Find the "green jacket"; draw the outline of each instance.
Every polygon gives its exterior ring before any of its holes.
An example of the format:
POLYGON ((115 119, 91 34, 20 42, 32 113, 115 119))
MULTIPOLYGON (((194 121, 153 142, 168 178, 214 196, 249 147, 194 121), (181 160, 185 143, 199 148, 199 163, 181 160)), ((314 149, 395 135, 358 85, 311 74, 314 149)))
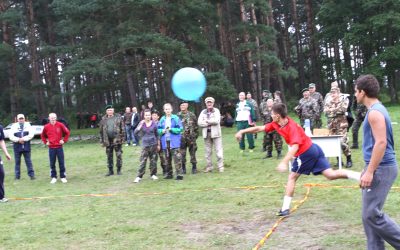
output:
MULTIPOLYGON (((113 145, 118 144, 123 144, 125 140, 125 130, 124 123, 122 118, 119 114, 115 114, 114 117, 116 117, 115 121, 113 125, 115 136, 112 143, 113 145)), ((110 144, 107 133, 107 128, 108 130, 107 123, 108 118, 105 114, 100 122, 99 126, 100 130, 100 143, 104 146, 110 146, 110 144)))

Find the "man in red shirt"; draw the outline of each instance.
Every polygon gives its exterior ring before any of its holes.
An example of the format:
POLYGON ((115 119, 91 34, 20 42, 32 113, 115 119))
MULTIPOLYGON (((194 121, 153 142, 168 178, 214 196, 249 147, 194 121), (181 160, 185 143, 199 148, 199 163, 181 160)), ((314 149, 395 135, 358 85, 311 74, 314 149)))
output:
POLYGON ((317 145, 312 143, 311 138, 306 135, 302 127, 287 116, 287 109, 285 105, 281 103, 277 103, 272 106, 272 110, 271 114, 273 121, 264 125, 245 129, 238 131, 235 136, 237 140, 241 139, 243 134, 247 133, 270 132, 275 131, 281 135, 289 146, 289 149, 286 155, 278 165, 277 170, 281 172, 287 171, 289 161, 293 160, 291 171, 289 175, 282 208, 277 214, 279 216, 286 216, 290 214, 290 205, 294 192, 296 182, 302 173, 308 175, 312 172, 314 175, 323 174, 327 179, 331 180, 343 178, 353 179, 359 182, 361 173, 348 170, 335 170, 331 169, 330 165, 321 148, 317 145))
POLYGON ((70 134, 70 131, 62 123, 57 121, 57 115, 54 113, 49 113, 49 123, 45 125, 41 135, 42 142, 49 147, 49 154, 51 173, 51 177, 52 179, 50 183, 53 184, 57 182, 57 173, 55 164, 56 162, 56 158, 58 158, 60 174, 61 181, 64 183, 67 183, 65 167, 64 161, 64 157, 63 144, 67 142, 70 134))

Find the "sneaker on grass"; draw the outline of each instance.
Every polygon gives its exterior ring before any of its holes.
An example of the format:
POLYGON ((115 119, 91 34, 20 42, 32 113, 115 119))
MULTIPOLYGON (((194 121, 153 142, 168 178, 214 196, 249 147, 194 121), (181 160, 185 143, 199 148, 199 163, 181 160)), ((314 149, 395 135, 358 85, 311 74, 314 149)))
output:
POLYGON ((57 178, 52 178, 50 182, 51 184, 55 184, 57 182, 57 178))
POLYGON ((134 181, 134 183, 138 183, 142 180, 141 179, 140 177, 136 177, 134 181))
POLYGON ((66 178, 61 178, 61 182, 63 183, 67 183, 68 182, 66 178))
POLYGON ((290 214, 290 210, 288 209, 284 210, 279 210, 279 211, 276 215, 280 217, 284 217, 289 215, 290 214))
POLYGON ((156 175, 152 175, 151 178, 153 180, 158 180, 158 177, 156 175))
POLYGON ((8 202, 8 199, 4 197, 1 199, 0 198, 0 203, 4 203, 8 202))

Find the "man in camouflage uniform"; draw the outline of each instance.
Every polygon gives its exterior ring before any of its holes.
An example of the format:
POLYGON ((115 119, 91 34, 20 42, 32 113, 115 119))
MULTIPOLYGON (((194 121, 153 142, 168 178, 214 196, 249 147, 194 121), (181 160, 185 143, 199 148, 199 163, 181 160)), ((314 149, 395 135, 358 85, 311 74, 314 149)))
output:
POLYGON ((318 105, 316 101, 312 98, 310 97, 310 93, 308 88, 304 88, 302 91, 303 95, 303 99, 300 99, 299 104, 295 107, 295 111, 296 113, 299 117, 301 126, 304 127, 305 120, 309 118, 311 127, 310 125, 311 132, 315 125, 315 120, 318 113, 318 105))
MULTIPOLYGON (((253 107, 255 114, 257 120, 259 120, 259 108, 257 103, 256 100, 252 99, 252 96, 250 92, 247 92, 246 99, 253 107)), ((254 134, 254 139, 257 139, 257 134, 258 133, 254 134)), ((256 124, 249 126, 252 127, 256 125, 256 124)))
MULTIPOLYGON (((265 158, 271 158, 272 156, 273 144, 272 146, 273 141, 275 143, 275 147, 277 151, 277 158, 279 159, 281 156, 282 146, 283 142, 281 136, 275 131, 268 133, 264 133, 263 144, 263 148, 265 148, 267 152, 267 154, 265 158)), ((265 124, 272 122, 273 120, 271 115, 272 109, 274 102, 271 98, 266 101, 266 105, 263 105, 261 110, 261 117, 264 125, 265 124)))
POLYGON ((355 100, 353 103, 353 109, 355 113, 355 120, 353 124, 352 130, 353 140, 352 149, 357 149, 359 148, 358 143, 358 132, 361 125, 364 120, 365 117, 367 112, 367 108, 365 105, 361 104, 358 104, 355 100))
POLYGON ((100 131, 100 142, 106 149, 108 167, 109 171, 105 176, 110 176, 114 174, 113 167, 114 164, 113 159, 113 151, 115 151, 116 156, 117 160, 116 162, 117 170, 117 174, 121 176, 122 160, 122 145, 124 141, 125 137, 125 129, 122 117, 118 114, 114 114, 114 108, 110 105, 106 105, 106 115, 102 117, 102 119, 99 125, 100 131))
POLYGON ((196 115, 188 110, 189 105, 187 101, 182 101, 180 104, 180 112, 176 115, 178 115, 182 122, 183 127, 183 131, 181 139, 181 146, 180 146, 182 161, 182 170, 183 174, 186 174, 186 154, 188 148, 190 156, 190 161, 192 165, 192 174, 197 173, 197 162, 196 157, 197 145, 196 141, 199 134, 196 115))
POLYGON ((352 167, 351 152, 348 141, 347 130, 348 126, 348 122, 346 116, 347 109, 349 104, 348 99, 340 99, 340 89, 335 87, 330 90, 331 96, 329 102, 325 103, 324 110, 328 120, 327 120, 329 132, 330 135, 342 135, 341 142, 341 147, 343 152, 346 156, 347 160, 346 167, 348 168, 352 167))
POLYGON ((312 98, 317 102, 318 106, 318 111, 316 115, 315 124, 314 128, 321 128, 322 126, 322 122, 321 115, 323 111, 324 107, 323 97, 320 93, 316 91, 316 86, 314 83, 310 83, 309 86, 310 97, 312 98))

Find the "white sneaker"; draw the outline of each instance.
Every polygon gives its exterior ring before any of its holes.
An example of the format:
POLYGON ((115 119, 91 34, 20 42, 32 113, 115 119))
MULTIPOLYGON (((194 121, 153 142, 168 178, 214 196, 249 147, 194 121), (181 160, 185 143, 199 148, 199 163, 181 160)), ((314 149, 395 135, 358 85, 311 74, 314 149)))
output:
POLYGON ((0 203, 4 203, 8 202, 8 199, 4 197, 1 199, 0 198, 0 203))
POLYGON ((53 184, 54 184, 58 181, 57 180, 56 178, 52 178, 50 183, 53 184))
POLYGON ((61 178, 61 182, 63 183, 67 183, 68 182, 66 178, 61 178))
POLYGON ((151 178, 153 180, 158 180, 159 179, 156 175, 152 175, 151 178))
POLYGON ((129 144, 124 145, 127 146, 129 146, 129 144))
POLYGON ((136 177, 134 181, 134 183, 138 183, 142 180, 141 179, 140 177, 136 177))
POLYGON ((219 172, 221 173, 224 172, 224 167, 220 167, 222 168, 219 168, 219 172))
POLYGON ((132 146, 136 146, 138 144, 133 143, 132 146))

